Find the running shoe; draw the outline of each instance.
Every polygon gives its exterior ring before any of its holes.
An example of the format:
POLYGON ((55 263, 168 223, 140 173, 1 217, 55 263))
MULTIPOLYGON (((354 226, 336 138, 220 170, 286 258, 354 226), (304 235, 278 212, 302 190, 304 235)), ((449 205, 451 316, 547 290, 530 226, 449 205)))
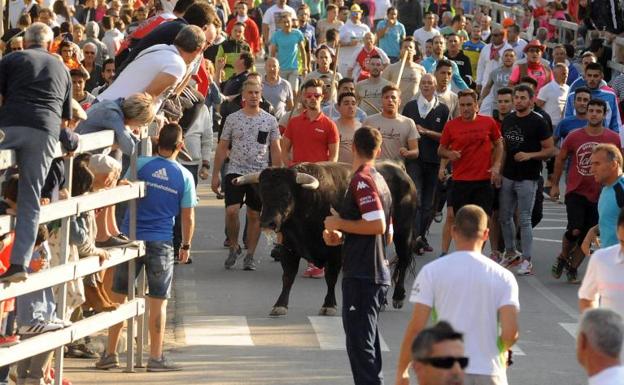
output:
POLYGON ((10 264, 9 268, 8 268, 4 274, 0 276, 0 283, 8 282, 13 283, 24 281, 28 278, 28 274, 26 269, 24 266, 15 264, 10 264))
POLYGON ((243 269, 247 271, 254 271, 256 270, 256 266, 253 255, 251 255, 247 254, 244 259, 243 264, 243 269))
POLYGON ((160 360, 155 359, 150 357, 147 364, 147 372, 158 372, 179 371, 183 370, 181 366, 169 360, 162 356, 160 360))
POLYGON ((505 252, 501 259, 500 264, 502 266, 506 268, 510 268, 517 265, 521 262, 521 254, 514 250, 514 251, 509 252, 505 252))
POLYGON ((567 265, 567 261, 560 256, 558 256, 556 261, 553 265, 551 269, 551 274, 555 279, 559 279, 567 265))
POLYGON ((303 274, 303 277, 309 278, 313 278, 317 279, 324 278, 325 274, 325 272, 324 268, 319 268, 310 262, 303 274))
POLYGON ((234 265, 235 264, 237 259, 242 253, 242 251, 240 247, 236 248, 238 249, 230 249, 230 251, 228 257, 225 261, 224 265, 226 269, 231 269, 234 265))
POLYGON ((64 324, 46 321, 37 321, 32 324, 28 326, 21 326, 18 330, 19 335, 31 335, 40 334, 53 331, 59 330, 64 328, 64 324))
POLYGON ((499 251, 495 250, 490 252, 489 258, 496 263, 500 264, 501 262, 501 254, 499 251))
POLYGON ((527 260, 523 260, 520 265, 520 266, 516 271, 518 275, 533 275, 532 268, 533 267, 531 262, 527 260))
POLYGON ((110 354, 103 354, 101 358, 95 364, 96 369, 106 370, 119 367, 119 358, 117 353, 114 353, 110 354))
POLYGON ((20 336, 16 335, 12 335, 8 336, 0 336, 0 348, 3 348, 13 346, 20 343, 20 336))
POLYGON ((567 283, 576 284, 580 283, 580 281, 578 278, 578 270, 575 268, 573 268, 569 267, 566 272, 567 283))

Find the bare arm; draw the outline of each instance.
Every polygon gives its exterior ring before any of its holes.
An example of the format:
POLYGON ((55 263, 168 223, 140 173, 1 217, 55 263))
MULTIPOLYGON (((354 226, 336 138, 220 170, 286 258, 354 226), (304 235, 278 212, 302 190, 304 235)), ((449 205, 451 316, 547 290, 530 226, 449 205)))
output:
POLYGON ((503 139, 501 138, 494 142, 493 143, 493 152, 492 156, 493 158, 492 165, 492 169, 500 173, 502 166, 503 153, 504 153, 503 139))
POLYGON ((220 171, 222 167, 224 161, 227 156, 230 141, 225 139, 221 139, 218 144, 215 152, 215 156, 213 164, 213 168, 212 181, 211 185, 212 189, 215 194, 220 194, 219 188, 220 186, 220 171))
POLYGON ((145 92, 149 93, 152 97, 157 98, 166 90, 176 84, 178 79, 174 76, 170 74, 162 72, 156 75, 156 76, 145 89, 145 92))
POLYGON ((333 162, 337 162, 338 161, 339 143, 331 143, 333 144, 329 144, 328 148, 329 150, 329 161, 333 162))
POLYGON ((401 155, 405 158, 414 159, 418 158, 419 154, 418 139, 409 139, 407 143, 408 143, 408 150, 401 155))
POLYGON ((328 230, 340 230, 351 234, 370 235, 375 235, 384 234, 386 230, 386 224, 384 219, 377 219, 372 221, 368 221, 364 219, 354 220, 349 220, 335 216, 336 220, 335 226, 329 226, 337 228, 328 230))
POLYGON ((282 167, 282 157, 280 145, 280 140, 278 139, 273 141, 272 141, 270 146, 272 165, 274 167, 282 167))
POLYGON ((269 41, 270 36, 269 35, 269 26, 270 25, 262 23, 262 39, 264 39, 267 41, 269 41))
POLYGON ((518 318, 518 309, 513 305, 507 305, 502 307, 498 311, 499 319, 501 327, 501 333, 500 338, 503 344, 503 349, 506 350, 510 349, 515 343, 519 337, 518 318))
POLYGON ((449 149, 445 146, 441 144, 438 148, 438 155, 442 158, 448 159, 452 161, 459 159, 461 157, 461 153, 458 151, 451 150, 449 149))
POLYGON ((523 161, 531 159, 542 160, 546 160, 550 158, 554 155, 556 150, 554 145, 554 141, 552 137, 548 138, 540 142, 542 148, 539 152, 526 153, 520 152, 515 155, 515 159, 518 161, 523 161))
POLYGON ((291 141, 287 138, 283 136, 282 135, 281 142, 281 157, 283 165, 287 168, 290 163, 290 159, 291 141))
POLYGON ((277 51, 277 46, 274 44, 270 44, 269 49, 270 47, 269 53, 270 51, 270 57, 276 57, 277 51))
MULTIPOLYGON (((182 230, 182 245, 191 244, 194 232, 195 225, 195 221, 194 208, 193 207, 189 208, 181 208, 182 230)), ((186 263, 188 259, 189 255, 189 251, 180 249, 180 254, 181 262, 186 263)))
POLYGON ((482 102, 490 92, 493 84, 491 79, 489 79, 486 84, 483 88, 481 92, 480 103, 481 104, 482 102))
POLYGON ((310 69, 310 53, 308 49, 306 49, 306 46, 304 42, 300 42, 298 45, 298 48, 302 58, 303 62, 303 69, 306 73, 311 70, 310 69))
POLYGON ((599 306, 598 305, 597 301, 582 298, 580 299, 579 300, 579 305, 578 303, 580 313, 583 313, 585 310, 590 309, 596 308, 599 306))
POLYGON ((415 303, 411 318, 408 324, 402 341, 398 360, 398 364, 396 378, 396 384, 409 384, 406 380, 409 376, 408 370, 411 359, 411 345, 418 334, 425 328, 431 312, 431 308, 423 304, 415 303))

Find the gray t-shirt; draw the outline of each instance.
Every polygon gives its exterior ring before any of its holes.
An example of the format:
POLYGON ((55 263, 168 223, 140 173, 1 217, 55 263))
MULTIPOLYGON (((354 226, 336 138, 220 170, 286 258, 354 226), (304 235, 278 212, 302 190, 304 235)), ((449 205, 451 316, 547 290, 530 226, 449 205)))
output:
POLYGON ((277 120, 280 120, 282 116, 284 116, 286 112, 286 105, 288 100, 293 100, 293 94, 291 85, 287 80, 280 78, 277 84, 273 85, 264 80, 262 84, 263 88, 263 95, 266 100, 270 102, 274 109, 274 113, 277 120))
POLYGON ((273 116, 263 110, 257 114, 252 116, 245 114, 244 110, 241 110, 229 115, 226 119, 221 138, 230 141, 231 147, 229 158, 230 159, 227 174, 235 174, 244 175, 249 173, 258 172, 268 167, 269 163, 269 151, 271 142, 280 138, 277 120, 273 116))

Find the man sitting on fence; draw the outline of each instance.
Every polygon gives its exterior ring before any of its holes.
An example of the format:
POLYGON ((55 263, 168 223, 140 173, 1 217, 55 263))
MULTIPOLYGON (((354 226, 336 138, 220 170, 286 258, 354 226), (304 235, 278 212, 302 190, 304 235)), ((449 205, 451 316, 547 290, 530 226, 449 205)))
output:
MULTIPOLYGON (((158 157, 140 157, 137 165, 138 179, 146 182, 146 196, 137 202, 137 211, 136 238, 145 241, 146 251, 145 256, 137 260, 137 274, 145 264, 149 292, 148 299, 150 314, 148 323, 150 336, 150 356, 147 366, 147 371, 168 371, 181 370, 181 367, 164 358, 162 350, 166 320, 166 308, 172 285, 174 260, 172 243, 174 218, 180 213, 182 220, 182 245, 179 252, 180 261, 185 264, 190 254, 191 242, 194 230, 194 207, 197 201, 193 177, 188 170, 175 161, 178 154, 183 145, 182 128, 176 124, 167 124, 160 131, 158 141, 158 157)), ((123 325, 122 322, 110 328, 107 351, 96 364, 97 369, 109 369, 119 365, 116 349, 123 325)), ((117 266, 115 273, 112 300, 121 304, 124 300, 127 292, 128 276, 128 263, 117 266)), ((122 229, 128 234, 129 219, 127 214, 122 229)))

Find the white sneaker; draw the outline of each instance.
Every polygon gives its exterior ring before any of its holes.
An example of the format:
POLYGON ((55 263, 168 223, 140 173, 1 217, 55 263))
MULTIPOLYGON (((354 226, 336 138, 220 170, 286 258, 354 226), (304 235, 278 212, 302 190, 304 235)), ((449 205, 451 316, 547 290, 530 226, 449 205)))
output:
POLYGON ((499 264, 504 267, 506 268, 510 268, 517 265, 521 262, 521 254, 515 250, 510 252, 505 252, 500 259, 500 260, 499 264))
POLYGON ((517 270, 517 274, 520 275, 531 275, 533 274, 532 269, 532 264, 531 262, 527 260, 523 260, 520 266, 517 270))

